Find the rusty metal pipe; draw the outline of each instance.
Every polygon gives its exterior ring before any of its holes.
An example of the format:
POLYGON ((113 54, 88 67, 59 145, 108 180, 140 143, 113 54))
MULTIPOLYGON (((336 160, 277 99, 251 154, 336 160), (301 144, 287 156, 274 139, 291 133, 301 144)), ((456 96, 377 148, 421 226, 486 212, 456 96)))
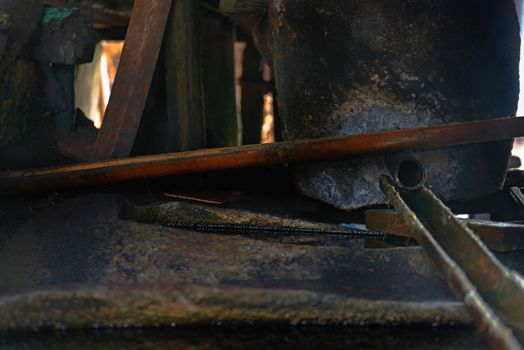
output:
POLYGON ((414 236, 444 275, 450 287, 458 297, 462 299, 488 341, 495 349, 521 349, 518 339, 524 342, 524 285, 521 277, 501 264, 468 227, 459 221, 447 207, 426 188, 413 191, 400 191, 389 177, 383 176, 380 180, 381 188, 404 221, 409 225, 414 236))
POLYGON ((401 150, 420 150, 509 139, 524 136, 524 118, 502 118, 492 120, 389 131, 372 134, 291 141, 269 144, 192 151, 87 163, 43 169, 0 172, 0 194, 6 194, 118 182, 148 178, 224 170, 336 159, 344 159, 401 150))
POLYGON ((406 189, 415 190, 420 188, 426 184, 427 178, 427 172, 424 166, 421 162, 414 158, 409 157, 399 162, 397 169, 395 171, 395 176, 397 183, 406 189))

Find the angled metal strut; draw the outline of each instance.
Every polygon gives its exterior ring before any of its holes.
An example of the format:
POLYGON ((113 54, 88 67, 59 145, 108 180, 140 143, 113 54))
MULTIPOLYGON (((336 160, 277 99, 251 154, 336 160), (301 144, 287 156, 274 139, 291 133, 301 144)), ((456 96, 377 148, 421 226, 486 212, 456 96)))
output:
POLYGON ((473 232, 463 222, 459 221, 447 207, 426 187, 415 190, 400 190, 390 177, 382 176, 380 180, 381 188, 388 198, 391 205, 396 209, 397 213, 410 228, 413 235, 442 273, 450 287, 458 298, 462 299, 466 307, 489 343, 495 349, 521 349, 524 342, 524 283, 522 277, 516 272, 508 269, 493 255, 473 232))

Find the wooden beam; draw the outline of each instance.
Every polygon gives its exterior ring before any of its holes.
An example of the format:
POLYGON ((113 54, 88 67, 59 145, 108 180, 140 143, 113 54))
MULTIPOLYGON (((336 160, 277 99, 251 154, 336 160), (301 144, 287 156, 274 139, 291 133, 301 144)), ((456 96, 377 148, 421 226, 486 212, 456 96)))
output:
POLYGON ((239 145, 238 138, 236 97, 235 88, 234 29, 230 19, 219 14, 208 12, 201 18, 202 56, 202 75, 204 91, 204 110, 207 140, 207 146, 211 148, 234 146, 239 145))
POLYGON ((201 40, 200 35, 200 2, 193 0, 177 0, 172 9, 166 31, 165 46, 167 108, 168 120, 167 119, 168 137, 167 146, 168 152, 177 152, 197 149, 206 147, 206 138, 202 78, 201 40))
POLYGON ((44 169, 7 172, 0 173, 0 194, 8 194, 26 191, 37 191, 78 186, 117 182, 174 175, 292 163, 356 157, 385 152, 412 149, 419 150, 508 139, 524 136, 524 118, 503 118, 498 119, 392 131, 363 135, 292 141, 278 143, 193 151, 88 163, 44 169))
POLYGON ((100 131, 91 156, 91 160, 103 160, 126 157, 130 155, 141 120, 163 39, 164 33, 173 0, 136 0, 133 10, 120 63, 107 109, 105 114, 103 126, 100 131))
POLYGON ((267 86, 264 86, 263 76, 261 70, 262 58, 252 41, 249 39, 245 48, 242 61, 243 69, 241 81, 241 105, 242 127, 242 145, 261 143, 261 132, 264 116, 264 94, 268 91, 267 86))

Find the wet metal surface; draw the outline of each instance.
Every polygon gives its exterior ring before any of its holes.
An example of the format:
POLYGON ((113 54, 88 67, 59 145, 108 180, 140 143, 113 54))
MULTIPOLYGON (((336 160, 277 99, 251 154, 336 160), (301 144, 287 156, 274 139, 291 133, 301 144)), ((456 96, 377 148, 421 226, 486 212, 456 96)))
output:
POLYGON ((411 302, 370 300, 347 297, 341 293, 333 294, 308 291, 302 289, 294 290, 263 288, 199 287, 195 285, 141 284, 95 286, 64 286, 0 298, 0 330, 9 332, 47 330, 105 328, 135 328, 186 327, 191 326, 208 328, 215 326, 276 326, 311 325, 342 328, 354 326, 437 325, 467 326, 470 321, 461 304, 456 302, 411 302))

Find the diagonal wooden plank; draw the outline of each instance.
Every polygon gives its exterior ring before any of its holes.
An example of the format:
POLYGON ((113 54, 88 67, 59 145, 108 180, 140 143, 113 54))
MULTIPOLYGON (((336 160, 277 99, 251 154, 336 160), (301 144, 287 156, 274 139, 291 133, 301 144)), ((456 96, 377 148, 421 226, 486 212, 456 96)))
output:
POLYGON ((136 0, 134 5, 122 55, 112 92, 105 115, 103 125, 98 136, 91 155, 91 160, 102 160, 129 157, 139 127, 163 40, 166 26, 173 0, 136 0))

